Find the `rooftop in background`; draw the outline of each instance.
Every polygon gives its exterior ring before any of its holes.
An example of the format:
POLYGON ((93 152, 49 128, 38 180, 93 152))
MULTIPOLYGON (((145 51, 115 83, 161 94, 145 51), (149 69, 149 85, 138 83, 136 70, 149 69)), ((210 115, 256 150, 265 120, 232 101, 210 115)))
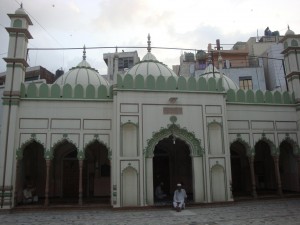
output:
MULTIPOLYGON (((41 66, 33 66, 35 67, 30 67, 26 68, 25 78, 25 82, 28 81, 30 81, 45 80, 46 83, 51 84, 53 83, 55 79, 55 75, 43 67, 41 66)), ((5 84, 6 72, 2 72, 1 74, 0 72, 0 85, 4 85, 5 84)))

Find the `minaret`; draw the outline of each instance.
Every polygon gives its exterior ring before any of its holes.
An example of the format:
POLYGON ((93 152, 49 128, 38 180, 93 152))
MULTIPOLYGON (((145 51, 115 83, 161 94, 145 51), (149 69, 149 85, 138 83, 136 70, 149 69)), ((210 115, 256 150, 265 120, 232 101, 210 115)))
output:
POLYGON ((295 97, 297 103, 300 103, 300 35, 295 35, 295 34, 292 30, 291 31, 289 26, 288 25, 288 29, 283 38, 284 39, 280 40, 281 43, 282 41, 284 50, 283 49, 282 53, 284 56, 284 64, 286 72, 286 77, 288 84, 288 89, 289 91, 294 93, 295 97))
POLYGON ((4 59, 7 64, 5 87, 3 95, 3 114, 1 131, 0 148, 0 208, 11 208, 14 204, 13 200, 14 188, 14 181, 16 165, 15 163, 17 146, 15 142, 19 106, 20 94, 20 87, 22 82, 24 82, 25 70, 28 65, 26 59, 28 40, 32 38, 31 34, 29 33, 28 28, 32 23, 29 17, 24 10, 21 3, 20 8, 15 11, 15 14, 8 14, 11 20, 11 26, 6 28, 6 29, 9 34, 8 56, 4 59))

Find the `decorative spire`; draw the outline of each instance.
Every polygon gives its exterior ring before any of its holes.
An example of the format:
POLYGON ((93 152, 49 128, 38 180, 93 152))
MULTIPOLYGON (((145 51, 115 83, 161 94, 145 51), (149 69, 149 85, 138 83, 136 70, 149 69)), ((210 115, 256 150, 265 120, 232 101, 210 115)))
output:
POLYGON ((148 52, 151 52, 151 39, 150 41, 151 38, 149 33, 148 35, 148 39, 147 44, 148 42, 148 47, 147 48, 148 52))
POLYGON ((20 6, 20 8, 23 9, 23 3, 21 1, 20 6))
POLYGON ((83 49, 83 60, 86 60, 86 48, 84 44, 83 49))
POLYGON ((288 30, 290 30, 289 24, 288 26, 288 30))

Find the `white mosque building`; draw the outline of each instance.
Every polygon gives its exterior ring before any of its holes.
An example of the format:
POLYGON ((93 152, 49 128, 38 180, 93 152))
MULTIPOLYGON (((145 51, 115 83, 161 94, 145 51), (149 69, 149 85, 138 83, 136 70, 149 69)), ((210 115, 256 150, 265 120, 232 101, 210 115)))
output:
MULTIPOLYGON (((234 201, 239 196, 258 198, 266 193, 282 196, 288 193, 300 193, 299 111, 300 107, 300 36, 289 30, 283 40, 284 48, 283 52, 289 91, 283 92, 243 90, 221 72, 209 65, 204 74, 198 78, 178 76, 164 64, 158 61, 151 51, 150 40, 148 40, 148 52, 141 61, 134 66, 124 75, 113 74, 113 84, 110 84, 88 63, 84 52, 82 61, 62 76, 53 84, 25 83, 26 53, 28 41, 32 38, 28 28, 32 23, 22 7, 13 14, 7 14, 11 19, 11 26, 6 28, 10 38, 8 49, 6 80, 2 100, 2 117, 0 148, 0 209, 11 209, 22 203, 24 186, 28 184, 35 185, 40 204, 46 207, 52 204, 67 203, 81 206, 90 203, 99 203, 114 207, 126 207, 153 206, 159 203, 154 194, 155 186, 164 182, 164 191, 171 197, 177 183, 181 182, 186 190, 190 204, 234 201)), ((118 66, 118 52, 113 59, 118 66)))

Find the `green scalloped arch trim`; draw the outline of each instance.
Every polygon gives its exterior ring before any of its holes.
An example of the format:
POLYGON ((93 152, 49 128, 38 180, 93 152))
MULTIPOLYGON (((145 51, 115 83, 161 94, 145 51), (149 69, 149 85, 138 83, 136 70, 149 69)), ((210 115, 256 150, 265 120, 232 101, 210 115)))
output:
POLYGON ((53 154, 54 152, 54 150, 61 144, 66 143, 66 142, 71 144, 75 146, 77 152, 78 152, 78 148, 75 143, 71 142, 73 141, 71 140, 66 136, 64 134, 64 137, 63 137, 54 144, 53 145, 50 150, 53 154))
POLYGON ((279 145, 279 146, 285 141, 292 145, 293 151, 294 154, 298 156, 300 156, 300 150, 299 146, 296 141, 295 141, 288 136, 286 138, 282 140, 282 141, 279 145))
POLYGON ((245 147, 247 155, 248 156, 254 156, 255 152, 254 153, 252 148, 251 150, 251 148, 248 142, 247 142, 243 139, 240 137, 238 137, 230 143, 230 146, 236 142, 240 143, 241 144, 245 147))
POLYGON ((144 150, 144 154, 146 158, 154 157, 153 156, 153 154, 155 146, 157 145, 159 141, 172 135, 184 141, 189 145, 191 153, 190 155, 193 156, 201 156, 204 154, 204 150, 201 146, 201 140, 196 138, 194 133, 193 132, 189 132, 186 128, 180 128, 180 126, 175 124, 169 124, 166 129, 162 127, 158 132, 153 132, 152 137, 152 138, 147 140, 147 146, 144 150))
POLYGON ((45 157, 46 150, 45 146, 43 144, 40 140, 38 140, 34 137, 32 137, 26 141, 25 142, 21 144, 20 149, 19 147, 16 151, 16 158, 17 160, 21 160, 23 157, 23 152, 26 147, 31 144, 35 142, 39 144, 43 147, 44 151, 44 155, 45 157))
POLYGON ((276 156, 280 155, 279 154, 279 150, 278 150, 273 142, 264 136, 262 136, 262 138, 257 141, 254 145, 255 146, 259 141, 263 141, 267 143, 269 146, 271 151, 271 155, 276 156))
POLYGON ((97 138, 99 137, 97 137, 87 143, 85 145, 83 151, 85 152, 88 147, 94 143, 98 142, 98 143, 102 145, 107 149, 108 153, 108 159, 111 160, 112 158, 112 153, 111 149, 107 146, 107 144, 102 141, 97 138))

